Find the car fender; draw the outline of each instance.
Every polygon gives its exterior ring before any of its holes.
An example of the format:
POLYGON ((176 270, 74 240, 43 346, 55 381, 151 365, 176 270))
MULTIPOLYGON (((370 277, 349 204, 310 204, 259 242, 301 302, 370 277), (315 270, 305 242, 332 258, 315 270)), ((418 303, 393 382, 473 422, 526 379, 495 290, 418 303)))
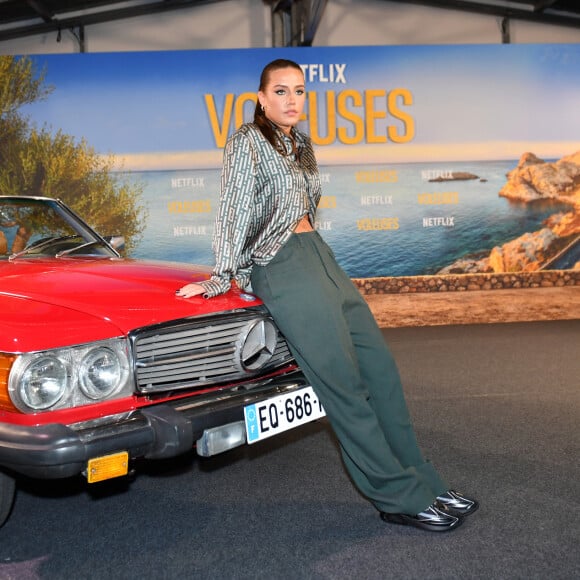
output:
POLYGON ((122 331, 111 321, 85 312, 39 300, 0 293, 2 304, 2 314, 0 318, 0 351, 7 353, 18 353, 36 351, 91 342, 124 335, 122 331))

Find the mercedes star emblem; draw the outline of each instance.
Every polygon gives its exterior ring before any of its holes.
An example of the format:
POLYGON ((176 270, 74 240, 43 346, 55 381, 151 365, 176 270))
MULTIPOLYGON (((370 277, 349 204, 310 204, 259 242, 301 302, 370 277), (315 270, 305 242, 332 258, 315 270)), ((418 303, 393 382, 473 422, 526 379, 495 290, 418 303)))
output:
POLYGON ((265 318, 261 318, 252 321, 242 329, 238 343, 237 354, 237 359, 242 369, 245 370, 255 371, 265 366, 272 357, 275 351, 277 343, 277 329, 272 320, 265 318))

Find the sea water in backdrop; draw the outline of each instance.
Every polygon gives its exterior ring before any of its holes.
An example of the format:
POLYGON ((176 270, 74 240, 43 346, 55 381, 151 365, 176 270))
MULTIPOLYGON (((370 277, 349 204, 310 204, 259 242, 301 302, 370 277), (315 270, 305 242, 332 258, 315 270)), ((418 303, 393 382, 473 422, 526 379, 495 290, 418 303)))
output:
MULTIPOLYGON (((506 181, 506 173, 517 165, 517 161, 391 164, 387 167, 367 165, 321 167, 324 199, 318 212, 318 225, 320 233, 333 249, 338 261, 351 277, 430 275, 460 258, 490 250, 525 233, 541 229, 543 220, 553 213, 566 210, 566 206, 550 202, 520 203, 499 197, 498 193, 506 181), (432 176, 447 176, 452 172, 467 172, 476 175, 478 179, 431 182, 432 176)), ((148 208, 149 216, 141 241, 133 252, 132 257, 213 265, 211 239, 219 195, 220 169, 131 173, 127 175, 144 186, 142 201, 148 208)))

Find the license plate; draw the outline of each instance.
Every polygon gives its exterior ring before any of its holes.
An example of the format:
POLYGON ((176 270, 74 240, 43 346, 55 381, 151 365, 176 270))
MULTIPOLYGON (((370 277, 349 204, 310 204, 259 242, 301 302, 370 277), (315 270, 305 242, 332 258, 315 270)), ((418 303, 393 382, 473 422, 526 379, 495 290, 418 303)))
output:
POLYGON ((247 441, 250 444, 267 438, 325 416, 325 412, 311 386, 295 391, 244 407, 247 441))

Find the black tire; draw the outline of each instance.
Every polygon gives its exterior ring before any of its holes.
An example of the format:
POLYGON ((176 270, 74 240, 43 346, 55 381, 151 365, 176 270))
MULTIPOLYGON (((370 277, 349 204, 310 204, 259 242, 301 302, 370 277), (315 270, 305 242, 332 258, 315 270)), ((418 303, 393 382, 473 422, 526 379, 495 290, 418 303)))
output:
POLYGON ((4 525, 11 513, 14 502, 16 491, 15 482, 14 478, 0 471, 0 527, 4 525))

